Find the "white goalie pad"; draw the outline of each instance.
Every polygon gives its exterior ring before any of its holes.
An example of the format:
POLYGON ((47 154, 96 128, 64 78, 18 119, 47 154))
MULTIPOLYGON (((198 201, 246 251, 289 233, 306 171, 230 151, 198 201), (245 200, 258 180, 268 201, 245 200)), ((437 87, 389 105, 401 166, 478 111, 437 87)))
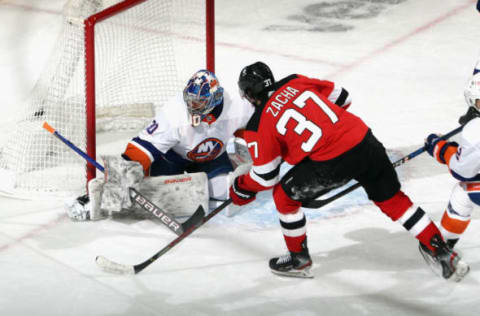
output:
MULTIPOLYGON (((159 208, 163 211, 176 217, 190 216, 195 212, 200 204, 206 212, 208 209, 209 196, 208 187, 208 179, 206 173, 200 172, 198 173, 192 173, 168 176, 148 177, 141 183, 139 190, 143 195, 159 208)), ((136 210, 140 207, 135 206, 136 210)))

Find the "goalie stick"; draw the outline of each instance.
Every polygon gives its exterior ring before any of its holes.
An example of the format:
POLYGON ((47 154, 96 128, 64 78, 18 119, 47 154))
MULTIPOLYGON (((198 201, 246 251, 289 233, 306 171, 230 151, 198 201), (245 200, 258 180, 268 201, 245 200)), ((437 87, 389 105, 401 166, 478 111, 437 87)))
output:
POLYGON ((167 245, 152 256, 146 260, 140 263, 135 265, 131 265, 123 264, 112 261, 107 258, 103 256, 97 256, 96 261, 97 264, 103 271, 112 273, 125 274, 136 274, 140 272, 154 262, 160 257, 170 250, 175 246, 181 241, 188 236, 205 223, 229 205, 233 201, 230 199, 228 199, 218 207, 206 216, 198 223, 192 226, 179 236, 167 245))
MULTIPOLYGON (((203 207, 199 206, 189 219, 182 223, 179 222, 165 212, 164 212, 139 192, 133 188, 129 188, 129 192, 131 199, 145 211, 152 215, 159 220, 172 231, 179 236, 202 220, 205 214, 203 207)), ((45 121, 43 124, 43 128, 55 136, 89 162, 102 172, 104 172, 104 167, 64 137, 45 121)))
MULTIPOLYGON (((356 183, 328 198, 324 199, 315 199, 303 202, 302 207, 315 209, 316 208, 320 208, 355 190, 360 187, 361 187, 361 183, 356 183)), ((393 167, 395 168, 401 165, 417 156, 426 151, 425 147, 421 147, 415 151, 392 163, 393 167)), ((461 131, 464 125, 462 125, 444 135, 441 136, 440 139, 444 140, 449 138, 455 135, 461 131)))

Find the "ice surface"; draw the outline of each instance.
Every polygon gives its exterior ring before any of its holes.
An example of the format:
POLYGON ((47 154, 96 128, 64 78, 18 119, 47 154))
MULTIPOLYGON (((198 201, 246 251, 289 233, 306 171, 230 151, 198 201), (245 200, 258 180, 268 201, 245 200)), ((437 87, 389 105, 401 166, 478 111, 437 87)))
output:
MULTIPOLYGON (((280 278, 270 273, 267 262, 270 257, 284 253, 285 247, 270 192, 259 194, 258 199, 231 219, 219 214, 138 275, 122 276, 105 273, 95 265, 97 254, 125 264, 136 264, 148 258, 176 237, 162 225, 139 218, 119 218, 97 222, 74 223, 65 217, 61 201, 22 201, 0 197, 0 315, 73 315, 324 315, 473 315, 478 315, 480 272, 480 211, 476 209, 469 227, 458 246, 471 266, 471 272, 461 284, 448 283, 432 274, 417 251, 417 242, 399 224, 393 223, 368 201, 361 188, 322 209, 307 211, 309 245, 314 262, 314 280, 280 278)), ((480 18, 473 0, 398 0, 292 1, 216 0, 216 72, 222 84, 234 94, 240 68, 259 59, 268 63, 278 79, 293 72, 334 80, 345 86, 353 96, 352 112, 362 117, 388 149, 393 161, 419 148, 429 132, 448 132, 457 126, 457 118, 465 112, 463 89, 479 52, 478 37, 480 18)), ((5 120, 27 96, 48 57, 61 22, 59 13, 65 0, 0 0, 0 89, 1 93, 0 120, 5 120)), ((404 191, 436 220, 440 219, 454 181, 445 169, 424 153, 398 168, 404 191)), ((99 137, 99 154, 121 152, 125 143, 117 137, 99 137)))

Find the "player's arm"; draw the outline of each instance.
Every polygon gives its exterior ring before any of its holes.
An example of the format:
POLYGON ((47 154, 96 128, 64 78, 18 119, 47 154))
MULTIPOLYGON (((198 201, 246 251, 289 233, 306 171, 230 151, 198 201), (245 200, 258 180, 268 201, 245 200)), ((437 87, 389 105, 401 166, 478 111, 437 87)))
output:
POLYGON ((139 162, 143 167, 145 175, 149 175, 149 170, 152 163, 161 157, 161 154, 166 152, 175 145, 178 141, 175 131, 165 119, 158 115, 152 122, 127 144, 126 148, 122 156, 126 160, 139 162))
POLYGON ((468 123, 464 128, 461 135, 461 145, 455 142, 451 142, 439 139, 439 135, 435 134, 428 135, 425 144, 426 151, 439 162, 448 166, 451 173, 457 180, 464 181, 479 181, 480 177, 478 174, 480 171, 480 140, 478 136, 480 132, 480 119, 477 118, 468 123))
POLYGON ((346 110, 348 109, 352 102, 351 96, 349 92, 343 87, 331 81, 314 79, 315 85, 317 90, 326 97, 327 97, 329 101, 346 110))
POLYGON ((445 140, 440 139, 441 135, 437 134, 430 134, 425 141, 425 150, 440 163, 443 164, 449 165, 451 159, 457 152, 458 147, 459 147, 458 143, 454 142, 449 142, 445 140))
POLYGON ((279 150, 280 146, 275 138, 268 133, 259 133, 255 131, 246 130, 244 135, 250 155, 253 161, 253 164, 249 172, 236 178, 230 189, 230 195, 235 205, 244 205, 254 200, 257 192, 270 189, 279 182, 280 167, 282 160, 279 150))
POLYGON ((466 124, 462 131, 460 143, 455 155, 454 154, 448 162, 448 164, 450 171, 455 178, 461 181, 480 181, 480 136, 480 118, 476 118, 466 124))
POLYGON ((334 88, 333 88, 331 93, 329 94, 327 98, 333 103, 337 105, 346 110, 350 106, 352 101, 349 92, 344 88, 335 84, 334 83, 334 88))

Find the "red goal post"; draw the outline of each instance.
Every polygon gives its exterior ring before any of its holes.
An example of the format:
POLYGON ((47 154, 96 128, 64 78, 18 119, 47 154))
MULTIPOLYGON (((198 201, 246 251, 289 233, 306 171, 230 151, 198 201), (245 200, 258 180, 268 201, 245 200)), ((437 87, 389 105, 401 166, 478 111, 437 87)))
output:
POLYGON ((186 82, 193 73, 200 69, 215 71, 214 36, 214 0, 68 0, 63 11, 63 25, 49 60, 26 103, 21 105, 11 105, 14 114, 0 126, 0 187, 0 193, 18 197, 60 197, 85 190, 87 180, 96 176, 95 168, 80 159, 42 129, 42 124, 45 120, 52 124, 67 138, 96 160, 98 151, 97 133, 113 133, 118 130, 131 131, 133 136, 152 119, 156 108, 161 107, 166 100, 181 92, 186 82))
MULTIPOLYGON (((89 17, 84 21, 85 27, 85 41, 86 45, 85 49, 86 63, 85 67, 86 81, 93 83, 86 86, 87 126, 87 154, 96 160, 96 141, 95 132, 96 128, 95 115, 95 40, 95 26, 102 21, 130 8, 149 0, 126 0, 107 8, 89 17)), ((214 0, 203 0, 205 3, 205 40, 206 58, 205 63, 208 70, 215 72, 215 48, 214 43, 215 39, 214 34, 214 0)), ((96 177, 96 168, 87 162, 87 181, 96 177)))

